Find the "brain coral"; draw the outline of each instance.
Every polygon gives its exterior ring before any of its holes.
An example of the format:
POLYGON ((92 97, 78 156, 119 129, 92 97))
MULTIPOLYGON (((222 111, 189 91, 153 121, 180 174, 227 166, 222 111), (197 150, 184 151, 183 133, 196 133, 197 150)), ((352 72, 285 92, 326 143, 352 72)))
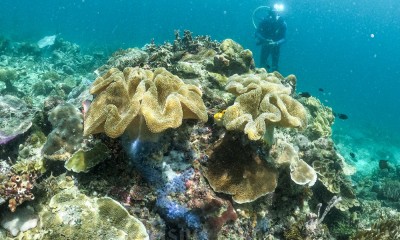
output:
POLYGON ((88 111, 85 121, 84 131, 84 135, 95 134, 95 133, 104 132, 110 137, 115 138, 121 136, 126 130, 133 137, 137 137, 141 131, 145 131, 150 130, 151 133, 158 133, 170 128, 176 128, 181 125, 183 119, 198 119, 205 122, 208 117, 200 89, 193 85, 186 84, 179 78, 163 68, 159 68, 154 71, 128 67, 122 72, 115 68, 110 69, 104 76, 97 78, 90 89, 90 93, 96 96, 88 111), (145 120, 147 129, 142 124, 145 120))
POLYGON ((264 136, 267 141, 271 142, 274 127, 287 127, 304 129, 307 125, 307 116, 306 111, 302 104, 290 96, 291 88, 283 85, 278 77, 273 74, 262 73, 258 74, 253 74, 235 75, 229 78, 226 90, 237 96, 234 104, 226 109, 223 122, 225 126, 228 130, 243 130, 248 136, 250 140, 258 140, 264 136))
POLYGON ((238 203, 242 203, 251 202, 262 196, 274 191, 277 185, 277 171, 273 168, 267 165, 266 161, 259 156, 248 146, 244 146, 241 142, 239 137, 226 134, 224 138, 208 149, 207 154, 209 157, 206 167, 203 168, 204 174, 214 191, 221 192, 232 195, 233 200, 238 203))

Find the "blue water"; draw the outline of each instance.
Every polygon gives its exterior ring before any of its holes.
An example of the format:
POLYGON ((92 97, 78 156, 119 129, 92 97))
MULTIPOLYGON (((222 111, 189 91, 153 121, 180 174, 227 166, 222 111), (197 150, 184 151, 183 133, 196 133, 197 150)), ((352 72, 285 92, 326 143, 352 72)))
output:
MULTIPOLYGON (((282 48, 280 70, 285 75, 292 73, 298 77, 300 91, 307 91, 319 97, 337 112, 349 114, 349 121, 336 121, 335 127, 349 129, 356 127, 375 131, 376 137, 394 139, 400 132, 399 120, 400 102, 398 92, 400 88, 400 45, 400 0, 384 0, 376 1, 362 0, 354 1, 340 0, 302 1, 288 0, 283 2, 286 7, 282 14, 288 24, 287 41, 282 48), (325 92, 319 92, 317 88, 323 88, 325 92)), ((273 2, 261 1, 221 0, 217 1, 201 0, 177 0, 173 1, 157 0, 140 1, 118 0, 113 1, 87 0, 64 0, 20 1, 2 0, 0 4, 0 33, 18 41, 30 41, 35 42, 44 36, 59 33, 65 39, 88 48, 105 48, 111 52, 118 48, 141 47, 153 38, 157 44, 172 40, 174 29, 188 29, 197 35, 208 35, 217 40, 231 38, 253 51, 257 63, 259 55, 253 36, 254 32, 251 17, 253 10, 260 5, 265 5, 273 2)))

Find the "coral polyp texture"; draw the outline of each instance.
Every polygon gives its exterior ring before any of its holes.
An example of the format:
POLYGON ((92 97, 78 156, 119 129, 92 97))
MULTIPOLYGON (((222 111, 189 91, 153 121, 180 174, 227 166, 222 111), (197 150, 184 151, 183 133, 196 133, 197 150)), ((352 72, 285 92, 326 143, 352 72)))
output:
POLYGON ((289 165, 290 172, 291 178, 296 184, 303 185, 313 186, 317 180, 317 174, 315 170, 303 160, 299 158, 298 154, 295 150, 293 146, 285 142, 279 141, 273 146, 278 149, 278 155, 275 161, 279 165, 289 165))
POLYGON ((234 104, 226 109, 223 122, 227 130, 240 130, 245 132, 250 140, 258 140, 264 137, 267 142, 272 143, 273 139, 273 133, 274 127, 285 127, 303 129, 307 128, 307 113, 302 104, 290 96, 291 88, 282 84, 282 79, 278 78, 275 74, 269 74, 265 73, 254 74, 234 75, 229 78, 228 83, 225 89, 237 96, 234 104))
POLYGON ((73 239, 114 239, 145 240, 150 239, 143 224, 137 219, 128 213, 128 211, 120 204, 114 200, 108 197, 95 198, 91 198, 81 193, 74 186, 54 195, 51 199, 49 203, 40 214, 40 219, 44 229, 50 231, 41 239, 58 239, 62 238, 73 239))
POLYGON ((267 164, 267 162, 254 152, 250 146, 244 146, 241 142, 238 136, 227 135, 207 151, 209 158, 204 170, 204 174, 214 191, 230 194, 235 202, 240 203, 252 202, 258 198, 274 191, 277 185, 277 170, 267 164))
POLYGON ((50 111, 49 116, 49 120, 54 128, 52 132, 48 135, 46 143, 43 147, 42 151, 45 157, 52 160, 58 160, 63 161, 68 160, 75 151, 79 150, 82 144, 83 138, 83 124, 82 115, 78 109, 71 104, 65 103, 66 104, 61 104, 50 111))
POLYGON ((115 138, 121 136, 126 130, 131 137, 137 137, 143 131, 149 130, 152 133, 159 133, 169 128, 175 128, 179 127, 184 119, 198 119, 203 122, 207 121, 207 114, 205 105, 201 97, 202 93, 200 89, 194 85, 186 84, 178 77, 172 74, 163 68, 159 68, 154 71, 146 70, 137 67, 133 68, 125 68, 123 72, 115 68, 108 71, 104 76, 97 78, 90 89, 90 93, 96 96, 90 107, 85 120, 84 135, 94 134, 102 132, 106 133, 109 137, 115 138))

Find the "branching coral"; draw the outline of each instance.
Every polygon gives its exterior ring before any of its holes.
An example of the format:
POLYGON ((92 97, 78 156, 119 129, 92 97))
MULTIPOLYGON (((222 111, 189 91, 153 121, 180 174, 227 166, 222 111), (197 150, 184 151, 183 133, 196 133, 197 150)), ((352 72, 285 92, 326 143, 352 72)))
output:
POLYGON ((235 75, 230 77, 226 90, 238 96, 233 105, 227 108, 224 117, 224 125, 229 130, 243 130, 248 136, 250 140, 258 140, 263 137, 267 142, 272 143, 273 139, 273 131, 274 127, 287 127, 304 129, 307 125, 306 109, 298 102, 290 96, 291 88, 284 86, 276 76, 272 74, 258 74, 235 75))
POLYGON ((400 239, 400 220, 398 219, 387 219, 376 223, 369 229, 367 230, 360 230, 350 239, 354 240, 365 240, 374 239, 385 240, 400 239))
POLYGON ((181 125, 183 119, 198 119, 202 121, 207 121, 207 115, 206 108, 202 100, 200 89, 193 85, 185 84, 181 79, 162 68, 158 68, 154 72, 138 68, 125 68, 123 72, 113 68, 103 76, 98 78, 93 84, 90 91, 91 94, 97 95, 89 109, 85 122, 84 131, 84 135, 104 132, 110 137, 114 138, 118 137, 127 131, 131 137, 137 137, 141 131, 149 130, 152 133, 159 133, 169 128, 176 128, 181 125), (147 129, 142 124, 145 120, 147 129))

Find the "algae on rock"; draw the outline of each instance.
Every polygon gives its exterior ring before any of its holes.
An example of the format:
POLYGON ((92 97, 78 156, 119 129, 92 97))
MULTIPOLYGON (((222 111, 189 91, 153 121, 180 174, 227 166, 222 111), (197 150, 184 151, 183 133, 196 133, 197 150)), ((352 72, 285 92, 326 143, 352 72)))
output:
POLYGON ((114 200, 108 197, 96 198, 91 198, 79 192, 76 187, 72 187, 56 194, 50 201, 49 206, 39 213, 40 215, 41 228, 46 232, 42 239, 98 239, 145 240, 150 239, 143 224, 137 219, 130 215, 124 207, 114 200))

